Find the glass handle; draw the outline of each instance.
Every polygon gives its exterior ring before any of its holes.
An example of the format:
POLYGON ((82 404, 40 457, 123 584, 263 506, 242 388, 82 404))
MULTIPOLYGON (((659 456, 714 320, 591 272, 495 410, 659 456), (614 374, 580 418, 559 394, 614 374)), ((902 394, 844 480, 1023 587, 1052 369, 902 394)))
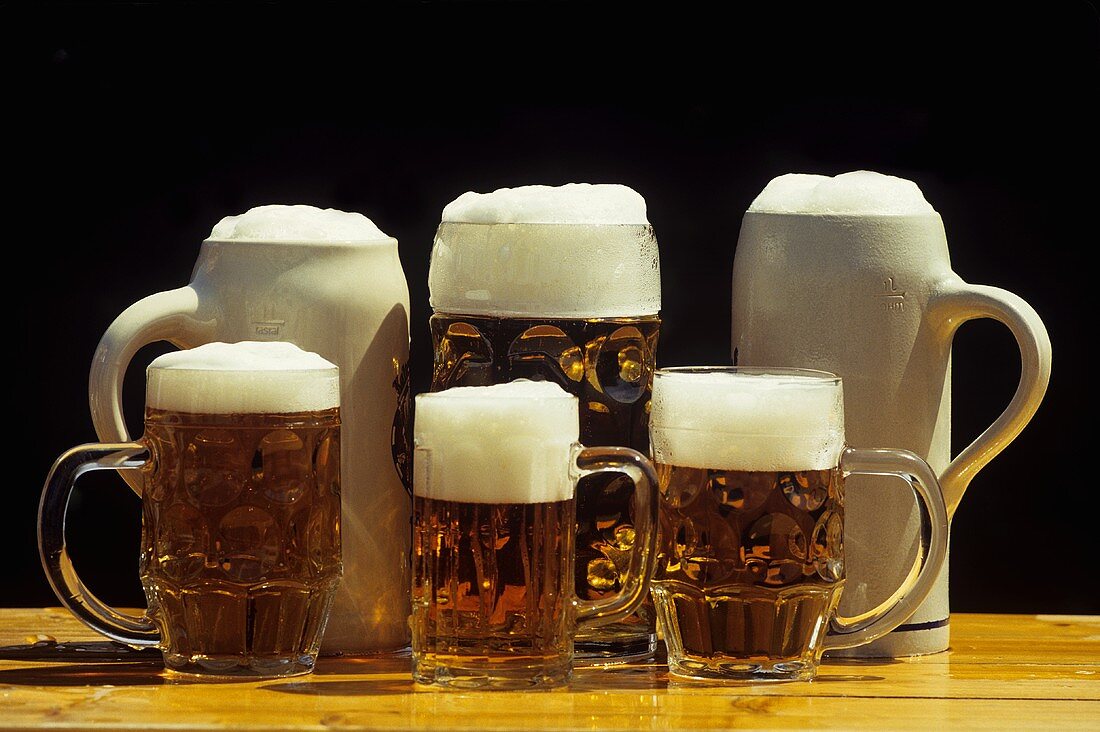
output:
POLYGON ((888 599, 872 610, 850 618, 837 615, 831 621, 830 632, 824 643, 825 650, 855 647, 872 641, 888 633, 909 618, 926 597, 933 586, 946 556, 948 537, 948 515, 941 487, 931 467, 917 455, 905 450, 848 448, 842 454, 840 468, 844 477, 853 474, 895 476, 905 481, 917 496, 921 511, 920 549, 912 568, 897 590, 888 599))
MULTIPOLYGON (((153 294, 131 305, 114 320, 103 335, 94 354, 89 376, 89 404, 93 423, 99 438, 112 444, 130 441, 122 410, 122 394, 123 378, 133 356, 142 346, 163 340, 183 348, 212 340, 212 324, 196 321, 195 315, 199 307, 198 293, 188 285, 177 289, 153 294)), ((139 496, 141 487, 140 477, 134 474, 119 473, 139 496)))
POLYGON ((39 553, 45 573, 53 591, 64 606, 89 627, 110 638, 134 647, 155 646, 160 642, 159 632, 147 615, 136 617, 120 613, 98 599, 83 585, 74 568, 66 550, 65 541, 66 512, 75 482, 86 471, 103 469, 130 470, 140 468, 150 459, 149 451, 143 443, 132 442, 113 444, 87 444, 71 449, 58 458, 47 477, 39 506, 38 525, 39 553))
POLYGON ((576 600, 578 624, 593 627, 619 621, 630 615, 641 605, 647 594, 655 560, 657 507, 656 494, 658 481, 652 463, 641 453, 625 447, 581 448, 575 460, 582 477, 598 473, 610 472, 626 474, 634 483, 633 506, 635 536, 626 573, 620 576, 621 588, 619 592, 596 600, 576 600))

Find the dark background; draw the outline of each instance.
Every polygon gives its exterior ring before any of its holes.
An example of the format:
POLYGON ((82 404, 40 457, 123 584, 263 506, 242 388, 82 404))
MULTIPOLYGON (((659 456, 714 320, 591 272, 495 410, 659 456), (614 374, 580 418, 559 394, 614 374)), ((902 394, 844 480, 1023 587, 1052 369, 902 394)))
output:
MULTIPOLYGON (((838 173, 863 167, 914 179, 945 220, 955 269, 965 280, 1007 288, 1029 301, 1046 321, 1054 346, 1053 378, 1045 403, 1024 433, 974 480, 953 525, 951 593, 954 611, 1099 613, 1091 515, 1098 493, 1090 455, 1094 429, 1085 353, 1096 330, 1090 310, 1097 188, 1098 15, 1090 3, 1050 2, 1009 9, 1007 4, 970 7, 914 3, 879 8, 680 3, 646 11, 632 5, 421 3, 372 5, 366 12, 329 4, 48 4, 0 7, 2 54, 7 282, 17 301, 16 334, 9 357, 12 426, 1 550, 15 579, 0 587, 0 606, 56 604, 41 574, 34 546, 37 494, 52 460, 67 447, 95 439, 85 401, 88 366, 99 337, 117 313, 144 295, 186 284, 201 241, 220 218, 262 203, 304 203, 364 212, 398 240, 411 297, 413 392, 426 390, 431 366, 426 277, 432 235, 443 206, 461 192, 533 183, 622 182, 644 194, 661 246, 664 303, 659 365, 729 363, 729 280, 741 213, 769 179, 784 172, 838 173)), ((71 513, 69 537, 76 563, 90 586, 110 603, 141 604, 137 576, 139 502, 115 475, 85 477, 71 513)), ((984 320, 964 326, 954 344, 954 444, 960 450, 1007 405, 1018 378, 1018 352, 1006 328, 984 320)), ((143 369, 133 367, 126 392, 130 428, 140 425, 143 369)), ((162 345, 139 353, 138 365, 167 349, 162 345)))

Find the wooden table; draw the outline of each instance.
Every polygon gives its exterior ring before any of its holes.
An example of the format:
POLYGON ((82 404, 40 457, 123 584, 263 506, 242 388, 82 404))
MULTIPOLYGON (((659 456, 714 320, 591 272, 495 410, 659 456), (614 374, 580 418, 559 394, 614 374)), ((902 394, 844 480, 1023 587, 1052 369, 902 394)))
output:
MULTIPOLYGON (((570 688, 546 692, 445 692, 415 687, 409 675, 409 658, 321 659, 314 675, 283 680, 221 684, 167 683, 157 663, 53 663, 0 661, 0 729, 55 728, 108 730, 211 729, 513 729, 580 730, 614 728, 653 730, 775 727, 935 729, 946 725, 998 729, 1100 729, 1100 616, 953 615, 951 652, 895 661, 826 661, 816 682, 720 687, 677 684, 656 664, 624 666, 614 670, 579 669, 570 688)), ((61 608, 43 609, 0 609, 0 646, 26 643, 40 633, 63 641, 97 639, 61 608)))

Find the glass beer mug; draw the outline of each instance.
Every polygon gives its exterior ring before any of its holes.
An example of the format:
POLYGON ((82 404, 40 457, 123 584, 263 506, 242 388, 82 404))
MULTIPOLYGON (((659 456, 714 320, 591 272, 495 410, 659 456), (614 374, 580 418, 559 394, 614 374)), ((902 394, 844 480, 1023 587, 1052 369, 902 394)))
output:
POLYGON ((637 451, 620 447, 587 448, 578 444, 578 401, 555 384, 522 380, 488 387, 463 387, 417 396, 414 430, 414 478, 412 615, 414 678, 421 683, 447 687, 503 689, 555 686, 566 682, 571 674, 576 628, 617 622, 634 611, 647 595, 648 579, 653 566, 655 478, 650 462, 637 451), (595 600, 579 600, 574 589, 577 483, 582 477, 611 472, 625 473, 633 483, 635 534, 616 557, 623 589, 595 600))
MULTIPOLYGON (((661 290, 658 246, 641 195, 623 185, 570 184, 563 186, 527 186, 485 194, 465 193, 445 208, 434 242, 429 279, 433 312, 430 322, 435 358, 431 390, 502 383, 521 378, 554 382, 579 399, 580 439, 587 444, 615 445, 648 451, 648 407, 660 325, 661 290)), ((577 498, 576 587, 582 598, 597 599, 622 587, 618 558, 634 531, 630 481, 619 475, 601 473, 583 478, 577 498)), ((651 657, 657 647, 652 603, 645 601, 635 614, 597 628, 583 629, 577 635, 577 659, 600 663, 651 657)))
POLYGON ((50 584, 63 604, 92 629, 127 645, 159 647, 168 671, 210 677, 273 677, 308 673, 313 667, 341 572, 339 371, 332 363, 290 344, 244 342, 235 344, 214 343, 158 357, 148 368, 144 436, 137 442, 81 445, 61 455, 48 476, 39 509, 39 549, 50 584), (66 553, 64 533, 66 511, 74 482, 85 471, 100 469, 134 470, 141 478, 143 512, 140 571, 149 609, 140 618, 123 614, 102 603, 81 582, 66 553))
POLYGON ((653 456, 659 478, 659 549, 652 590, 667 647, 670 673, 690 679, 745 681, 812 680, 825 650, 858 646, 879 638, 906 620, 933 587, 947 550, 947 514, 942 493, 930 466, 914 454, 903 450, 861 449, 846 447, 841 379, 831 374, 806 369, 662 368, 655 375, 650 431, 653 456), (918 535, 922 551, 888 601, 857 617, 843 617, 836 611, 846 579, 844 540, 845 478, 855 473, 894 476, 910 486, 923 507, 918 535))

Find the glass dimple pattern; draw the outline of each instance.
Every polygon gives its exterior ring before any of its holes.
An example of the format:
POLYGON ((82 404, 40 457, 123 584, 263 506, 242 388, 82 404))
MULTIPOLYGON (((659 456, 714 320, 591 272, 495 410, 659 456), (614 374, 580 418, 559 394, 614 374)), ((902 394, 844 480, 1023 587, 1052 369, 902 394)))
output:
POLYGON ((195 416, 149 411, 145 437, 155 444, 159 460, 147 468, 145 482, 142 576, 152 613, 166 640, 166 663, 188 669, 198 662, 208 672, 223 663, 226 673, 255 664, 258 657, 315 655, 325 614, 340 573, 339 525, 340 521, 339 440, 334 410, 298 415, 236 415, 201 419, 219 424, 198 423, 195 416), (169 465, 174 454, 179 467, 169 465))

